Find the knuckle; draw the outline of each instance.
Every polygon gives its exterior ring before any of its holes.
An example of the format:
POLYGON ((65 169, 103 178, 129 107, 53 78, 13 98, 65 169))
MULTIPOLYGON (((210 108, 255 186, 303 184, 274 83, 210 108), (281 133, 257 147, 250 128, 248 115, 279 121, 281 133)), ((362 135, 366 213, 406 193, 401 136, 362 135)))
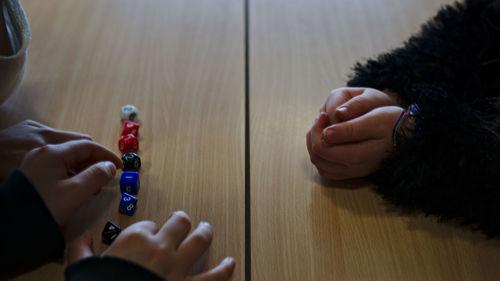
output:
POLYGON ((121 234, 123 239, 128 242, 132 243, 133 242, 142 241, 146 239, 146 234, 143 229, 142 229, 138 227, 130 227, 124 231, 125 232, 121 234))
POLYGON ((351 91, 350 92, 349 88, 341 88, 341 95, 347 100, 349 100, 353 98, 351 91))
POLYGON ((92 177, 99 179, 108 178, 111 176, 109 170, 104 164, 100 163, 93 169, 91 169, 90 173, 92 177))
POLYGON ((349 107, 351 108, 352 107, 356 108, 364 106, 363 105, 363 100, 362 96, 357 96, 353 98, 352 98, 349 103, 349 107))
POLYGON ((44 125, 31 119, 28 119, 23 121, 22 120, 21 125, 26 126, 39 128, 43 128, 48 127, 44 125))
POLYGON ((33 149, 33 150, 30 151, 30 154, 35 155, 41 155, 48 154, 52 153, 53 149, 53 146, 48 144, 45 144, 33 149))
POLYGON ((348 139, 352 139, 354 136, 354 132, 355 134, 354 130, 355 130, 353 125, 350 123, 346 123, 346 127, 345 125, 344 128, 346 136, 348 139))

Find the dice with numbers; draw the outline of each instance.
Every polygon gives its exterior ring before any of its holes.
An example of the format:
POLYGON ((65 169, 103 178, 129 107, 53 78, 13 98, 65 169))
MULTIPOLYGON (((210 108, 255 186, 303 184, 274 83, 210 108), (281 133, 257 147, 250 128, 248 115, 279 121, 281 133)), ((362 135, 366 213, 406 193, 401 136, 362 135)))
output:
POLYGON ((105 243, 110 244, 113 242, 120 233, 121 232, 121 228, 112 222, 110 221, 108 221, 105 226, 102 232, 102 239, 105 243))
POLYGON ((130 171, 123 171, 120 180, 120 189, 122 193, 126 193, 135 195, 139 193, 138 192, 140 187, 139 173, 138 172, 130 171))
POLYGON ((141 167, 141 160, 139 156, 135 153, 131 152, 130 153, 126 153, 122 155, 123 169, 122 167, 123 171, 138 171, 141 167))
POLYGON ((137 206, 137 198, 131 195, 126 193, 122 193, 122 197, 120 203, 119 210, 120 212, 128 215, 131 216, 134 214, 137 206))
POLYGON ((120 137, 118 145, 119 146, 119 150, 123 153, 132 152, 136 153, 138 151, 139 147, 139 143, 137 137, 136 137, 132 134, 128 134, 120 137))
POLYGON ((138 110, 135 106, 127 104, 121 108, 121 112, 120 116, 122 121, 127 120, 131 121, 135 121, 138 115, 138 110))
POLYGON ((132 134, 137 137, 139 132, 139 127, 141 126, 137 123, 130 121, 125 121, 123 122, 122 135, 132 134))

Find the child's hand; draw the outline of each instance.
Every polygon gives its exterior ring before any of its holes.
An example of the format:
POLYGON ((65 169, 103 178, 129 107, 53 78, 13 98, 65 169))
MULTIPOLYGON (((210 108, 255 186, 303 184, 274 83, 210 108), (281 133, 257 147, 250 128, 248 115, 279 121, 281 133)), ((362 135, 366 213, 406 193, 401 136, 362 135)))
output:
POLYGON ((327 112, 329 119, 331 125, 358 117, 376 108, 384 106, 397 105, 398 101, 395 96, 372 88, 339 88, 332 91, 323 105, 320 109, 320 112, 327 112))
POLYGON ((20 169, 32 183, 39 193, 56 221, 60 227, 64 226, 78 208, 82 205, 94 194, 98 193, 103 185, 109 182, 115 175, 117 168, 121 168, 122 162, 120 158, 104 146, 88 140, 78 140, 56 145, 47 145, 33 150, 28 153, 21 164, 20 169))
MULTIPOLYGON (((233 258, 226 258, 217 266, 209 271, 192 276, 188 276, 188 271, 210 246, 213 234, 209 223, 201 223, 190 235, 191 223, 190 218, 183 212, 179 211, 174 213, 168 221, 160 228, 153 221, 141 221, 126 228, 103 254, 103 256, 113 256, 129 260, 145 267, 169 281, 222 281, 229 280, 235 267, 235 262, 233 258)), ((81 259, 92 256, 90 234, 87 232, 81 237, 70 243, 68 250, 69 265, 81 259)))
POLYGON ((323 177, 335 180, 341 180, 351 178, 367 176, 380 168, 381 163, 389 154, 392 150, 392 134, 393 128, 403 109, 395 106, 386 106, 377 108, 361 116, 348 121, 334 124, 329 127, 328 115, 322 112, 307 135, 307 146, 310 156, 311 162, 317 167, 319 174, 323 177))
POLYGON ((89 136, 80 133, 57 130, 43 125, 34 121, 27 120, 0 131, 0 159, 2 159, 2 164, 0 168, 0 181, 6 179, 21 163, 27 152, 35 148, 50 144, 57 144, 73 140, 84 139, 92 140, 89 136))

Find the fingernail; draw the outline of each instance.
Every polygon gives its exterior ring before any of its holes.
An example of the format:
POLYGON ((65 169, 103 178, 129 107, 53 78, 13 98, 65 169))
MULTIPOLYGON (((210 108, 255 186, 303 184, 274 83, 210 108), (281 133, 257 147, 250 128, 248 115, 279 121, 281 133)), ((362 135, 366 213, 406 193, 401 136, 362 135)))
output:
POLYGON ((330 142, 335 136, 334 129, 332 127, 325 129, 323 132, 323 138, 326 140, 324 141, 330 142))
POLYGON ((337 113, 341 115, 341 117, 345 118, 349 118, 349 113, 347 107, 344 107, 345 106, 336 109, 337 113))
POLYGON ((200 222, 199 226, 210 227, 210 224, 207 222, 204 221, 200 222))
POLYGON ((231 257, 226 257, 223 261, 224 264, 234 264, 235 262, 235 260, 231 257))
POLYGON ((169 218, 170 218, 176 214, 182 212, 178 210, 177 211, 173 211, 170 215, 169 218))
POLYGON ((105 165, 106 169, 108 169, 109 173, 114 177, 116 174, 116 167, 113 162, 106 161, 104 165, 105 165))

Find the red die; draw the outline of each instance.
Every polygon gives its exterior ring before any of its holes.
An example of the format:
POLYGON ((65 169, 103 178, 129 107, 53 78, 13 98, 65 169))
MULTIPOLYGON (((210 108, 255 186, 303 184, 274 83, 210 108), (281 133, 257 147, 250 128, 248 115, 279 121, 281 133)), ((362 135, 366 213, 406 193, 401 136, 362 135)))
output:
POLYGON ((124 121, 123 125, 122 134, 122 135, 131 134, 132 134, 137 137, 140 125, 137 123, 129 121, 124 121))
POLYGON ((119 150, 123 153, 132 152, 136 153, 138 151, 139 147, 139 143, 137 138, 132 134, 127 134, 120 137, 118 145, 119 145, 119 150))

